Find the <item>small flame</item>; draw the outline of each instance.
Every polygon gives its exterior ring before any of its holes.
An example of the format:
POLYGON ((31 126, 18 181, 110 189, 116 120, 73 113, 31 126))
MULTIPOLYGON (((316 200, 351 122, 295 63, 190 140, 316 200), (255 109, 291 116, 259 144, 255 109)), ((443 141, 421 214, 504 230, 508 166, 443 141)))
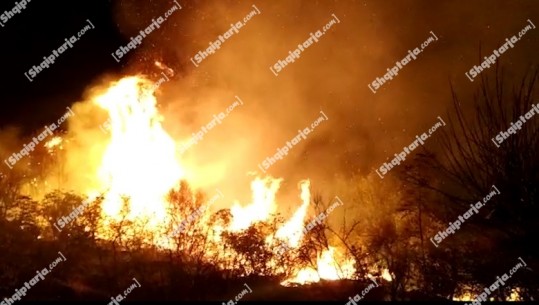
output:
POLYGON ((317 263, 317 270, 309 267, 299 270, 296 275, 282 282, 281 285, 286 286, 290 286, 295 283, 298 284, 303 284, 317 282, 322 279, 327 280, 335 280, 353 277, 355 272, 354 263, 353 259, 342 259, 342 255, 335 247, 329 246, 329 249, 325 250, 318 258, 317 263))
POLYGON ((280 185, 282 179, 275 179, 271 177, 267 177, 263 179, 257 177, 254 181, 251 182, 251 189, 253 193, 253 203, 242 208, 237 201, 231 208, 231 213, 233 216, 233 220, 229 228, 231 232, 245 230, 255 222, 268 220, 272 213, 276 211, 275 197, 280 185))
POLYGON ((383 269, 381 276, 383 279, 389 282, 391 282, 393 278, 388 269, 383 269))
POLYGON ((303 232, 304 224, 310 202, 310 189, 309 191, 310 183, 309 179, 304 181, 300 182, 301 195, 300 196, 302 200, 302 204, 294 214, 291 219, 276 232, 276 237, 287 241, 289 246, 296 249, 299 245, 299 243, 303 236, 303 232))

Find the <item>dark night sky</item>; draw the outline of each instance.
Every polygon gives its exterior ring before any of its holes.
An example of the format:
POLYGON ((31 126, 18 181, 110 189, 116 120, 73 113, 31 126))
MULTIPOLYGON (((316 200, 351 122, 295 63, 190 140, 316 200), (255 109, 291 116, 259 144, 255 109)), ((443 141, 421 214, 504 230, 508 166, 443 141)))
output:
MULTIPOLYGON (((11 18, 0 31, 2 59, 1 88, 0 99, 2 103, 0 123, 2 127, 8 124, 23 125, 26 132, 39 128, 48 122, 53 121, 65 111, 65 107, 70 105, 79 98, 84 89, 89 82, 105 72, 114 72, 120 70, 122 65, 117 63, 110 57, 110 50, 116 49, 123 41, 113 20, 111 2, 106 0, 74 1, 34 1, 28 4, 25 10, 11 18), (59 57, 54 66, 41 72, 31 84, 23 74, 33 65, 38 65, 44 56, 62 44, 65 38, 74 35, 73 31, 84 26, 89 18, 97 27, 87 32, 77 44, 59 57)), ((13 8, 15 1, 3 1, 0 7, 1 12, 13 8)))

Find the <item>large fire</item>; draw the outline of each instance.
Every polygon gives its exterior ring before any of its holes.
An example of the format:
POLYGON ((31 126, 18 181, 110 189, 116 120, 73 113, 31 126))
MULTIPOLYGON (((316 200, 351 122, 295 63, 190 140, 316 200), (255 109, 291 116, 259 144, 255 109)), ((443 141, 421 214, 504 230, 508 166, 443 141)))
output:
MULTIPOLYGON (((98 163, 95 170, 98 188, 90 190, 87 195, 91 196, 98 192, 104 194, 102 206, 102 238, 109 238, 106 227, 124 216, 133 221, 146 220, 149 229, 158 234, 169 225, 174 225, 170 213, 167 196, 171 190, 177 188, 181 179, 185 179, 185 174, 181 164, 182 160, 178 148, 180 142, 173 139, 162 126, 163 118, 157 109, 157 102, 151 81, 139 76, 130 76, 113 83, 108 89, 90 98, 90 103, 107 111, 110 123, 110 131, 102 155, 97 157, 98 163), (128 215, 122 214, 125 203, 124 198, 128 198, 128 215)), ((232 218, 227 227, 214 225, 212 241, 216 246, 223 242, 220 233, 227 232, 235 233, 245 231, 253 224, 270 220, 279 208, 275 198, 283 180, 270 177, 257 177, 251 182, 252 202, 242 205, 236 200, 230 208, 232 218)), ((293 274, 281 284, 318 282, 322 279, 333 280, 353 277, 355 273, 354 261, 341 249, 334 246, 329 246, 317 256, 316 266, 306 267, 287 266, 287 274, 293 274)), ((299 249, 305 234, 304 228, 310 209, 311 196, 309 179, 299 183, 301 202, 294 213, 276 232, 273 236, 267 236, 264 241, 268 247, 275 247, 279 242, 285 243, 292 256, 299 249)), ((196 221, 198 226, 210 226, 210 210, 206 209, 196 221)), ((173 236, 159 238, 159 246, 170 247, 174 242, 173 236)), ((229 260, 235 255, 234 250, 229 249, 219 260, 229 260)), ((61 143, 61 139, 55 138, 46 146, 52 149, 61 143)), ((208 259, 216 259, 215 253, 207 253, 208 259)), ((215 262, 220 266, 227 266, 222 262, 215 262)))
POLYGON ((167 213, 166 195, 177 183, 183 176, 183 171, 175 154, 176 150, 175 142, 164 130, 161 125, 162 118, 157 111, 155 95, 150 91, 151 83, 138 77, 127 77, 119 81, 104 94, 95 98, 95 103, 108 111, 110 118, 110 142, 106 148, 98 173, 102 186, 109 189, 103 207, 104 213, 110 217, 117 217, 121 209, 121 196, 129 196, 131 217, 147 217, 156 224, 166 221, 167 213))

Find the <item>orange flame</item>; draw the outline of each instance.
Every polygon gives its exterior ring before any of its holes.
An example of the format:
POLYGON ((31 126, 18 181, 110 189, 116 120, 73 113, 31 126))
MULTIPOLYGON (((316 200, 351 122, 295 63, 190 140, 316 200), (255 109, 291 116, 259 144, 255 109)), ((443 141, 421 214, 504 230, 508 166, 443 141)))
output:
POLYGON ((350 259, 343 259, 341 253, 334 247, 330 246, 328 250, 326 250, 318 257, 317 264, 317 269, 311 268, 305 268, 298 271, 296 275, 280 283, 285 286, 289 286, 294 283, 301 284, 311 283, 320 281, 321 279, 330 280, 335 280, 353 277, 355 272, 354 262, 350 259))
POLYGON ((99 178, 104 188, 109 190, 104 202, 103 209, 106 215, 114 218, 118 216, 121 208, 120 196, 130 196, 130 217, 147 217, 157 224, 161 222, 167 218, 167 204, 165 198, 167 193, 176 185, 183 175, 183 171, 175 154, 176 148, 175 142, 162 127, 161 123, 163 119, 159 114, 156 107, 156 100, 151 91, 151 82, 138 77, 128 77, 122 79, 115 84, 105 93, 95 98, 95 103, 108 111, 110 118, 110 142, 105 151, 98 172, 99 178))
MULTIPOLYGON (((130 76, 113 83, 107 90, 91 98, 91 103, 107 111, 109 116, 110 130, 102 155, 93 152, 92 157, 98 160, 95 170, 97 174, 97 186, 90 188, 87 194, 105 193, 102 208, 102 238, 108 238, 107 225, 124 216, 131 220, 148 220, 148 228, 164 238, 150 241, 166 247, 170 246, 172 241, 169 235, 160 234, 172 221, 169 211, 169 204, 166 199, 168 192, 178 186, 181 179, 185 179, 185 172, 178 153, 179 144, 164 129, 162 125, 163 119, 158 110, 152 82, 142 77, 130 76), (128 214, 123 216, 123 197, 129 197, 128 214)), ((257 177, 251 182, 252 202, 244 206, 235 200, 230 210, 232 218, 228 228, 212 227, 211 248, 219 249, 222 242, 220 234, 225 231, 232 232, 242 232, 257 222, 269 221, 277 211, 276 195, 283 179, 270 177, 261 178, 257 177)), ((282 284, 318 282, 322 279, 333 280, 353 277, 355 272, 353 260, 346 257, 339 248, 330 246, 318 256, 316 266, 312 268, 296 268, 292 266, 284 266, 281 270, 293 270, 295 275, 286 280, 282 284)), ((273 247, 273 238, 285 241, 291 249, 297 249, 303 240, 305 221, 310 206, 311 196, 309 179, 299 182, 301 204, 295 212, 274 235, 266 237, 266 246, 273 247)), ((233 250, 220 256, 207 252, 205 259, 213 259, 218 266, 225 268, 223 261, 234 260, 233 250)), ((209 218, 206 210, 203 215, 197 216, 196 225, 207 227, 209 218)), ((55 140, 50 143, 52 147, 61 141, 55 140)), ((159 67, 166 68, 159 62, 155 62, 159 67)))
POLYGON ((275 212, 277 207, 275 203, 275 197, 280 185, 282 179, 274 179, 270 177, 267 177, 263 179, 257 177, 254 181, 251 182, 251 189, 253 193, 253 203, 245 207, 241 207, 236 201, 230 210, 233 216, 233 220, 229 229, 232 231, 240 231, 246 229, 255 222, 268 220, 271 214, 275 212))
POLYGON ((310 182, 311 181, 308 180, 300 182, 302 204, 294 214, 290 220, 276 232, 276 237, 287 241, 288 245, 293 248, 297 248, 299 245, 299 243, 303 236, 303 230, 305 219, 308 209, 310 202, 311 197, 309 188, 310 186, 310 182))

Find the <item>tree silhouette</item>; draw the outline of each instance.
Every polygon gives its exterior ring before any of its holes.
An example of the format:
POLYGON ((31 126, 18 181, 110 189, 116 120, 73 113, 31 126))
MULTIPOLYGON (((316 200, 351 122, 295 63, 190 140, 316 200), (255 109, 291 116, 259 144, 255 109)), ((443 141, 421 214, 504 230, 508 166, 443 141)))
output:
MULTIPOLYGON (((470 246, 473 239, 475 260, 468 266, 467 271, 472 273, 472 282, 482 287, 492 284, 492 279, 501 271, 498 266, 512 266, 519 256, 531 261, 535 259, 539 253, 536 243, 531 242, 539 231, 539 160, 536 156, 539 152, 539 115, 528 118, 521 128, 512 134, 500 144, 496 137, 501 132, 506 132, 511 125, 533 108, 532 105, 539 102, 537 82, 539 71, 535 69, 526 75, 517 86, 511 88, 497 67, 495 79, 491 82, 487 76, 482 76, 478 91, 471 100, 460 98, 451 87, 453 102, 453 113, 449 115, 448 124, 441 132, 439 146, 436 150, 432 149, 416 157, 414 166, 421 168, 421 174, 408 174, 407 180, 424 189, 432 191, 442 196, 443 208, 433 206, 440 201, 427 203, 427 209, 445 223, 453 221, 468 209, 470 204, 480 201, 491 191, 494 185, 501 193, 488 201, 478 214, 470 218, 456 236, 457 246, 470 246), (487 255, 494 252, 498 254, 494 257, 487 255)), ((518 279, 526 273, 522 271, 523 275, 505 286, 500 294, 508 296, 508 291, 517 286, 529 288, 536 286, 537 281, 524 283, 518 279)), ((466 259, 458 260, 465 263, 466 259)))

